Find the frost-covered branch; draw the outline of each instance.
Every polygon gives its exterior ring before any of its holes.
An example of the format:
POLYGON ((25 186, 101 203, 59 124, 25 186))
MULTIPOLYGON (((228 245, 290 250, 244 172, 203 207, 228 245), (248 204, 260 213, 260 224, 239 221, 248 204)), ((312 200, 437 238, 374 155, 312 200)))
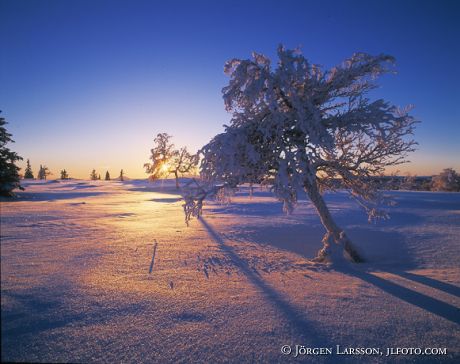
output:
POLYGON ((199 182, 194 178, 181 188, 181 192, 184 202, 183 207, 185 215, 185 221, 188 226, 192 217, 199 219, 202 213, 203 203, 206 198, 214 197, 221 202, 228 202, 228 196, 233 194, 233 189, 226 184, 221 184, 219 185, 208 183, 199 182))

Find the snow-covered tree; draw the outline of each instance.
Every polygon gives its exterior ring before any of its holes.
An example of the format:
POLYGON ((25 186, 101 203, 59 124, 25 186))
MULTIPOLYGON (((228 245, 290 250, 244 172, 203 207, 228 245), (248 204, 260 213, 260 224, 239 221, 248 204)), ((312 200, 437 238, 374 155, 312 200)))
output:
POLYGON ((97 180, 98 178, 98 176, 95 170, 96 169, 93 169, 90 175, 90 180, 97 180))
POLYGON ((49 170, 49 168, 45 166, 40 165, 40 167, 39 171, 37 175, 37 178, 41 180, 46 180, 48 176, 52 174, 49 170))
POLYGON ((150 179, 155 180, 159 178, 166 177, 169 173, 169 163, 173 157, 175 152, 174 148, 174 144, 170 141, 172 136, 165 133, 159 133, 154 139, 154 148, 151 149, 151 154, 150 158, 152 162, 143 164, 145 169, 146 169, 146 173, 150 174, 150 179))
POLYGON ((33 171, 32 170, 29 159, 27 159, 26 168, 24 172, 24 178, 27 179, 34 179, 33 171))
POLYGON ((448 191, 452 192, 456 191, 460 191, 460 177, 455 170, 451 168, 448 168, 443 170, 440 174, 433 177, 432 182, 432 190, 437 191, 448 191))
POLYGON ((68 172, 64 169, 60 171, 61 180, 62 179, 64 180, 69 178, 68 172))
POLYGON ((106 182, 108 180, 110 180, 110 175, 108 171, 106 171, 105 178, 106 182))
POLYGON ((183 174, 191 172, 197 165, 199 160, 198 154, 190 154, 185 146, 175 151, 173 157, 170 161, 169 173, 171 173, 175 175, 176 188, 179 189, 179 181, 178 183, 179 173, 183 174))
POLYGON ((119 177, 119 180, 122 181, 124 180, 124 174, 123 169, 121 169, 119 177))
POLYGON ((198 155, 189 153, 186 147, 180 148, 178 151, 170 140, 172 137, 166 133, 161 133, 154 139, 155 147, 151 151, 151 157, 152 163, 148 163, 144 164, 144 168, 146 168, 146 172, 151 174, 150 179, 154 180, 159 178, 166 177, 171 174, 175 175, 176 188, 179 189, 179 174, 182 174, 190 172, 198 165, 198 155))
POLYGON ((232 59, 226 63, 224 71, 230 78, 229 85, 222 89, 226 110, 232 113, 231 125, 202 148, 201 174, 205 180, 234 186, 242 182, 267 180, 272 181, 274 193, 284 202, 284 208, 288 213, 295 207, 300 190, 306 192, 315 207, 326 230, 322 247, 316 260, 336 262, 346 257, 357 263, 363 259, 343 230, 335 222, 322 195, 326 189, 334 189, 338 178, 353 198, 367 211, 370 220, 383 215, 377 208, 382 199, 371 177, 383 174, 386 167, 404 163, 408 152, 413 151, 416 143, 408 136, 413 134, 415 121, 408 113, 408 108, 400 109, 380 99, 372 102, 366 94, 376 87, 375 78, 389 71, 394 58, 385 55, 373 56, 362 53, 355 54, 338 66, 326 71, 319 66, 311 63, 297 50, 288 50, 281 46, 278 49, 279 62, 273 68, 270 59, 260 54, 253 53, 253 58, 248 60, 232 59))
POLYGON ((18 173, 20 169, 15 163, 20 160, 23 158, 19 156, 15 152, 11 151, 6 145, 11 142, 15 142, 11 138, 12 134, 8 133, 5 127, 7 123, 4 117, 0 117, 0 195, 5 196, 13 196, 13 190, 17 188, 22 189, 19 182, 20 177, 18 173))

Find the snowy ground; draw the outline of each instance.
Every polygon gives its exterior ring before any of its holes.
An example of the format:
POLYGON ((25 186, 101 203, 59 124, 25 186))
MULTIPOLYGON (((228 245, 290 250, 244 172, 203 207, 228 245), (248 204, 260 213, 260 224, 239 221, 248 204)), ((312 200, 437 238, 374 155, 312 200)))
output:
POLYGON ((252 200, 243 189, 230 205, 207 204, 202 222, 195 220, 186 228, 179 196, 170 182, 151 184, 143 181, 111 182, 76 181, 31 183, 15 202, 1 202, 1 361, 64 362, 204 362, 208 363, 227 362, 243 363, 258 362, 454 362, 460 359, 460 238, 460 194, 423 192, 392 192, 398 206, 391 209, 391 220, 369 225, 363 212, 343 193, 327 195, 327 199, 335 216, 369 262, 339 271, 309 261, 320 247, 323 229, 311 205, 304 200, 292 216, 283 215, 280 204, 266 191, 257 190, 252 200), (387 348, 447 348, 447 355, 428 356, 404 355, 385 357, 387 348), (336 347, 380 348, 383 355, 337 355, 336 347), (296 355, 296 344, 311 348, 332 348, 332 355, 296 355), (281 354, 282 345, 291 345, 293 352, 289 355, 281 354))

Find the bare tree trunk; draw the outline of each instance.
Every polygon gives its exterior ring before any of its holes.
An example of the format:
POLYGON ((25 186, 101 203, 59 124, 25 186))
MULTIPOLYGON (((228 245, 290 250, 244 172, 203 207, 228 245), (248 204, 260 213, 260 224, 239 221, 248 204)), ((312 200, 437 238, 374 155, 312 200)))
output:
POLYGON ((344 250, 353 262, 358 263, 364 261, 355 248, 343 230, 336 225, 324 200, 318 189, 316 181, 312 182, 309 181, 305 183, 305 189, 308 195, 315 207, 320 217, 321 222, 327 231, 323 239, 323 248, 318 253, 316 260, 321 261, 325 261, 338 262, 344 259, 344 250))
POLYGON ((179 189, 178 174, 177 170, 176 172, 175 170, 174 173, 175 177, 176 189, 179 189))

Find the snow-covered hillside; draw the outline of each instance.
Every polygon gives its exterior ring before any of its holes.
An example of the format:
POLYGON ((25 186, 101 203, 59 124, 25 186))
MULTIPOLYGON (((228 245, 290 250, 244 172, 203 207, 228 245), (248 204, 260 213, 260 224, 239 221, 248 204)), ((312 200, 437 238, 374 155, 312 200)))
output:
POLYGON ((173 181, 69 181, 28 182, 16 201, 1 201, 1 299, 2 361, 63 362, 210 362, 358 362, 454 362, 460 358, 460 194, 425 192, 390 192, 397 204, 390 209, 390 220, 369 224, 365 213, 344 193, 327 194, 326 199, 337 222, 343 227, 366 259, 366 263, 334 270, 311 261, 321 247, 324 230, 310 202, 302 201, 292 215, 283 214, 281 205, 268 191, 257 189, 251 199, 246 188, 241 189, 228 206, 207 202, 202 220, 192 220, 189 227, 185 226, 181 200, 173 181), (386 355, 387 348, 446 348, 447 355, 386 355), (381 348, 382 355, 338 355, 337 345, 343 348, 381 348), (296 345, 312 348, 333 348, 333 354, 295 356, 296 345), (282 345, 290 345, 291 355, 281 354, 282 345))

